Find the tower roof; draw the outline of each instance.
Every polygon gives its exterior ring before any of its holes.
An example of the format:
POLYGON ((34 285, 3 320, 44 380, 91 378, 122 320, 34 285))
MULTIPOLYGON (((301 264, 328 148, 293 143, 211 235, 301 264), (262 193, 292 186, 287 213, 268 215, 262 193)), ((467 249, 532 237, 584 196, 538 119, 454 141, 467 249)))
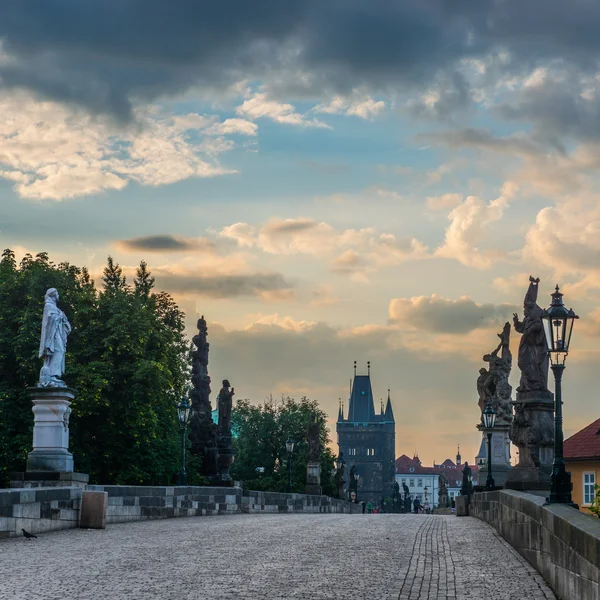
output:
POLYGON ((375 420, 375 412, 371 384, 370 375, 355 375, 353 382, 348 414, 348 420, 354 422, 370 422, 375 420))
POLYGON ((482 439, 479 451, 475 458, 477 462, 477 459, 486 459, 487 461, 487 449, 485 440, 482 436, 482 439))

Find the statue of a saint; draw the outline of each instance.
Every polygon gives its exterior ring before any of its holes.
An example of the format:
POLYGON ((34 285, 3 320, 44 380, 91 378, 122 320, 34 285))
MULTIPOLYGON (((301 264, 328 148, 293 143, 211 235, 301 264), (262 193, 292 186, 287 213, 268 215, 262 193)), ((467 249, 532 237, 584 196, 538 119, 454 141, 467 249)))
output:
POLYGON ((218 429, 220 435, 227 435, 231 433, 231 422, 232 400, 234 393, 234 387, 229 390, 230 384, 228 380, 223 380, 222 384, 223 386, 220 391, 217 399, 218 405, 218 429))
POLYGON ((39 387, 67 387, 61 379, 65 369, 65 357, 67 346, 67 338, 71 330, 71 326, 65 314, 58 307, 59 293, 55 288, 51 288, 46 291, 43 315, 39 357, 43 359, 43 365, 40 372, 39 387))
POLYGON ((497 412, 497 421, 509 424, 512 420, 512 408, 511 401, 512 387, 509 383, 509 378, 512 366, 512 355, 509 348, 510 338, 510 323, 506 322, 502 331, 498 336, 501 342, 494 351, 483 356, 483 360, 489 364, 489 371, 482 367, 477 382, 477 387, 479 395, 479 406, 482 413, 482 423, 483 421, 483 413, 489 400, 497 412), (502 351, 499 357, 500 349, 502 351))
POLYGON ((317 414, 313 413, 307 429, 308 447, 308 453, 309 461, 314 462, 319 462, 321 457, 321 449, 322 451, 320 436, 320 425, 317 414))
POLYGON ((460 491, 460 495, 470 495, 473 493, 472 476, 472 471, 467 462, 465 462, 464 467, 462 473, 462 485, 460 491))
POLYGON ((403 485, 403 489, 405 496, 405 498, 408 498, 410 494, 410 491, 408 486, 403 481, 402 487, 403 485))
POLYGON ((349 488, 350 492, 355 491, 353 492, 357 492, 357 481, 355 476, 356 472, 356 468, 354 464, 350 469, 349 480, 349 488))
POLYGON ((518 364, 521 371, 520 385, 517 389, 518 392, 541 391, 548 391, 547 385, 549 364, 549 360, 541 316, 543 310, 536 304, 537 300, 539 279, 529 277, 530 284, 524 300, 524 318, 521 323, 516 312, 513 317, 515 330, 522 335, 519 347, 518 364))

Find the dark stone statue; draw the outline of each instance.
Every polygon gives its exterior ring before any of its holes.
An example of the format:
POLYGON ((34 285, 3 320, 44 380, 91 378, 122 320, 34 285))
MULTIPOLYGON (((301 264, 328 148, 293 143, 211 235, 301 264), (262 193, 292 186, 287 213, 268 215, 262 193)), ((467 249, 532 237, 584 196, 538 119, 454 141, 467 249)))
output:
POLYGON ((522 322, 518 320, 518 314, 514 314, 514 327, 517 332, 523 334, 519 345, 518 364, 521 373, 520 384, 516 390, 519 392, 541 391, 548 392, 547 386, 549 362, 545 337, 541 318, 542 310, 537 303, 539 278, 529 277, 530 284, 524 299, 524 318, 522 322))
POLYGON ((308 449, 308 457, 310 462, 318 462, 320 461, 322 449, 320 435, 320 424, 317 413, 313 413, 307 429, 308 449))
POLYGON ((218 430, 220 435, 231 435, 231 423, 232 401, 234 393, 234 388, 228 389, 231 387, 228 380, 223 380, 222 384, 223 386, 220 391, 218 397, 218 430))
POLYGON ((208 374, 208 364, 209 344, 207 340, 207 328, 206 321, 203 316, 197 322, 199 333, 193 337, 192 341, 196 348, 192 353, 192 374, 191 378, 193 388, 190 394, 192 409, 192 415, 190 421, 190 429, 191 453, 202 457, 202 474, 210 479, 216 478, 218 473, 218 450, 217 446, 218 438, 217 427, 212 418, 212 408, 209 397, 211 392, 210 384, 211 380, 208 374))
POLYGON ((349 479, 349 492, 353 491, 357 494, 357 481, 355 476, 356 472, 356 467, 357 466, 353 465, 350 470, 349 479))
POLYGON ((483 424, 483 413, 489 401, 497 412, 497 423, 509 425, 512 421, 512 408, 511 401, 512 387, 509 382, 509 378, 512 366, 512 355, 510 349, 510 323, 506 322, 502 331, 498 336, 501 342, 494 351, 483 356, 483 360, 489 364, 489 370, 484 368, 480 369, 480 374, 477 380, 477 388, 479 396, 479 406, 482 414, 481 419, 483 424))
POLYGON ((470 496, 473 492, 472 475, 472 471, 467 462, 466 461, 462 473, 462 485, 460 491, 461 495, 465 495, 470 496))

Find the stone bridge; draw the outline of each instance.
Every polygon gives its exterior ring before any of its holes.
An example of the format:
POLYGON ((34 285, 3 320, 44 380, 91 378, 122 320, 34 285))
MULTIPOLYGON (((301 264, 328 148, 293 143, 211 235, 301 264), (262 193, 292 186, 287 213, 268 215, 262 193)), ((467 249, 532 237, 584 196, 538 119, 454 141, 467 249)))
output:
POLYGON ((544 496, 508 490, 473 494, 469 516, 396 514, 362 514, 359 505, 321 496, 244 491, 239 488, 108 486, 88 486, 88 491, 75 487, 0 490, 0 599, 27 599, 62 600, 106 597, 118 599, 238 599, 459 600, 528 599, 600 600, 600 521, 565 505, 544 506, 544 496), (39 536, 29 541, 21 536, 21 527, 39 536), (102 508, 95 516, 90 510, 100 499, 102 508), (106 528, 86 529, 107 522, 106 528))
POLYGON ((39 535, 38 539, 10 538, 0 539, 0 600, 54 599, 59 600, 108 598, 133 600, 152 599, 203 600, 320 599, 374 600, 479 599, 549 599, 555 597, 540 575, 487 524, 473 517, 379 514, 241 514, 209 517, 152 520, 108 526, 105 530, 68 529, 39 535))

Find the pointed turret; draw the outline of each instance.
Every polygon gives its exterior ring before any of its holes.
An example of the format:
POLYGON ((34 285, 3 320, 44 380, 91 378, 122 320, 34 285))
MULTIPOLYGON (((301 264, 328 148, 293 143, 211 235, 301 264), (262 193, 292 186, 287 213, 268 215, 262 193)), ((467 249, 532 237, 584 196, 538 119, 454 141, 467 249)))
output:
POLYGON ((456 463, 457 467, 460 466, 461 466, 462 458, 460 452, 460 447, 459 444, 457 448, 456 463))
POLYGON ((343 402, 341 398, 339 398, 339 406, 338 417, 337 421, 340 422, 344 421, 344 411, 343 402))
POLYGON ((395 422, 391 400, 390 394, 390 390, 388 387, 388 396, 384 414, 385 416, 385 421, 395 422))

